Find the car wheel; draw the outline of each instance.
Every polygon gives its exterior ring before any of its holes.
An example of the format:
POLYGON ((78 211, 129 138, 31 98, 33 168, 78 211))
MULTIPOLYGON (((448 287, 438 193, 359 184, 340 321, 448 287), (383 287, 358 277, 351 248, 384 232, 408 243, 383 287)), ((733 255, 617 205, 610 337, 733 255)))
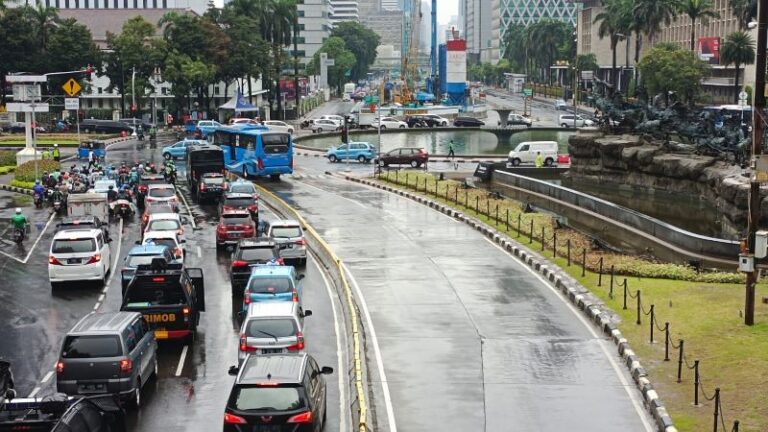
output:
POLYGON ((561 126, 564 128, 566 128, 569 126, 565 123, 564 122, 561 126))
POLYGON ((319 127, 319 128, 316 129, 317 133, 322 133, 323 131, 323 129, 319 127))
POLYGON ((554 160, 551 158, 546 158, 544 162, 544 165, 548 167, 552 166, 554 164, 554 160))
POLYGON ((141 407, 141 380, 137 379, 135 388, 130 403, 133 408, 138 409, 141 407))
POLYGON ((334 155, 330 155, 329 157, 329 161, 332 163, 336 163, 338 160, 338 158, 334 155))
POLYGON ((519 166, 521 164, 521 160, 517 158, 516 158, 512 160, 512 165, 515 166, 519 166))
POLYGON ((171 157, 170 153, 164 153, 163 156, 166 160, 170 160, 171 158, 171 157))
POLYGON ((385 130, 386 128, 386 126, 385 125, 381 125, 380 128, 381 130, 385 130))
POLYGON ((406 127, 404 125, 400 125, 399 128, 402 129, 406 127))
POLYGON ((367 160, 366 160, 365 156, 361 155, 357 158, 359 163, 366 163, 367 160))
POLYGON ((410 166, 414 168, 417 168, 419 166, 419 162, 415 160, 413 160, 410 162, 410 166))

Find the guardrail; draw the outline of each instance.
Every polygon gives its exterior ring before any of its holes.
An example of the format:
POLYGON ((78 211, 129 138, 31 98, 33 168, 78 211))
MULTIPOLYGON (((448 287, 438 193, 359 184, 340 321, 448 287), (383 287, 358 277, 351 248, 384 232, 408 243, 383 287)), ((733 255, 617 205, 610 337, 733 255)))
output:
MULTIPOLYGON (((537 194, 553 203, 566 204, 584 213, 591 212, 596 214, 609 221, 615 221, 640 231, 652 240, 665 243, 686 252, 692 256, 701 256, 723 262, 736 264, 736 258, 739 253, 739 242, 710 237, 690 232, 649 216, 584 193, 543 181, 502 171, 494 171, 492 181, 504 186, 511 187, 537 194)), ((546 203, 538 203, 542 207, 547 208, 546 203)))
POLYGON ((354 429, 360 432, 369 432, 375 430, 369 425, 373 423, 367 401, 366 384, 366 377, 364 365, 364 354, 362 324, 356 303, 341 260, 315 230, 299 213, 278 196, 259 185, 255 184, 264 200, 285 217, 292 218, 299 221, 302 225, 309 248, 314 252, 331 277, 344 305, 346 332, 350 337, 346 341, 350 355, 349 376, 349 382, 351 387, 349 408, 351 412, 354 429))

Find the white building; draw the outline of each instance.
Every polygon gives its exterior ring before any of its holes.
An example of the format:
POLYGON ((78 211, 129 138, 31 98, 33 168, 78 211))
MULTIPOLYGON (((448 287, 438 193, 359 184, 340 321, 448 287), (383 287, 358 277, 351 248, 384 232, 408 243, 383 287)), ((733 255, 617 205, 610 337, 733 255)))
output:
MULTIPOLYGON (((207 8, 208 0, 41 0, 43 4, 48 7, 54 7, 60 10, 73 9, 93 9, 97 10, 112 9, 190 9, 200 15, 204 13, 207 8)), ((20 6, 27 4, 34 7, 37 3, 37 0, 8 0, 5 5, 9 7, 20 6)))
POLYGON ((498 38, 494 39, 494 26, 498 27, 498 23, 494 24, 494 15, 499 13, 499 0, 462 0, 463 9, 460 12, 463 23, 464 33, 467 43, 467 54, 469 61, 478 61, 496 63, 498 62, 498 47, 498 38))
POLYGON ((395 11, 399 11, 403 10, 402 7, 402 2, 399 0, 381 0, 380 5, 381 10, 395 11))
POLYGON ((354 21, 359 22, 360 18, 359 13, 358 0, 330 0, 331 12, 330 17, 331 25, 346 21, 354 21))
POLYGON ((330 16, 331 6, 329 0, 305 0, 298 4, 299 37, 297 45, 298 51, 298 55, 302 69, 312 59, 314 55, 320 48, 327 37, 329 37, 331 29, 330 16))

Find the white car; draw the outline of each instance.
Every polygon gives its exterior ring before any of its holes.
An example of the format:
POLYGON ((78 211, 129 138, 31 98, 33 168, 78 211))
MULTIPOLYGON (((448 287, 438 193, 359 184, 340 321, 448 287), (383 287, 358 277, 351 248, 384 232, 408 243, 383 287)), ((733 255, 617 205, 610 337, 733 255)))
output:
POLYGON ((313 133, 330 132, 337 131, 341 130, 342 126, 338 121, 329 119, 314 119, 311 128, 313 133))
POLYGON ((282 121, 277 121, 271 120, 269 121, 265 121, 264 124, 266 126, 271 130, 279 132, 284 132, 288 133, 292 135, 294 132, 294 128, 282 121))
MULTIPOLYGON (((393 117, 382 117, 381 120, 381 129, 404 129, 408 127, 408 124, 405 122, 397 119, 393 117)), ((379 127, 379 118, 372 120, 372 127, 377 128, 379 127)))
POLYGON ((427 114, 423 116, 425 117, 433 120, 434 123, 442 127, 446 127, 450 124, 449 120, 436 114, 427 114))
POLYGON ((178 213, 157 213, 149 215, 144 232, 146 233, 152 231, 173 231, 178 236, 180 240, 184 240, 184 231, 182 220, 178 213))
POLYGON ((586 127, 594 126, 594 122, 592 120, 583 118, 579 115, 569 114, 563 114, 558 117, 558 124, 564 128, 573 127, 577 128, 586 127))
POLYGON ((104 281, 109 271, 111 260, 111 249, 109 245, 110 240, 105 239, 101 229, 75 229, 71 230, 63 230, 56 233, 51 244, 48 260, 48 270, 49 278, 52 288, 64 282, 83 281, 104 281))
POLYGON ((165 203, 169 205, 174 209, 178 209, 178 203, 176 195, 176 190, 174 186, 169 184, 149 184, 145 199, 145 204, 154 203, 165 203))
POLYGON ((98 180, 94 183, 93 187, 86 192, 91 193, 108 193, 110 185, 116 193, 119 189, 115 180, 104 179, 102 180, 98 180))
POLYGON ((532 125, 532 120, 523 116, 519 114, 513 113, 509 113, 507 120, 507 126, 511 126, 518 125, 525 126, 530 128, 532 125))
POLYGON ((186 254, 183 246, 187 241, 179 238, 174 231, 148 231, 144 233, 142 244, 147 245, 151 244, 168 246, 172 251, 177 260, 183 261, 186 254))
POLYGON ((344 117, 340 115, 332 115, 328 114, 330 115, 323 115, 318 118, 321 119, 325 119, 332 120, 336 121, 339 125, 343 125, 344 123, 344 117))

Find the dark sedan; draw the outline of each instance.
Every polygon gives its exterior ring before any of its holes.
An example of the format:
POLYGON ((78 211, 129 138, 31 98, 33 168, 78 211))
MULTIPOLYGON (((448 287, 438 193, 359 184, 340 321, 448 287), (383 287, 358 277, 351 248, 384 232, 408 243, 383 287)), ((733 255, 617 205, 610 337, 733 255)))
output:
POLYGON ((385 167, 391 165, 409 165, 414 168, 416 168, 427 164, 429 157, 429 155, 425 149, 405 147, 406 148, 398 148, 385 153, 381 154, 377 160, 377 163, 381 166, 385 167))
POLYGON ((484 121, 471 117, 456 117, 453 122, 454 126, 459 127, 480 127, 485 125, 484 121))

